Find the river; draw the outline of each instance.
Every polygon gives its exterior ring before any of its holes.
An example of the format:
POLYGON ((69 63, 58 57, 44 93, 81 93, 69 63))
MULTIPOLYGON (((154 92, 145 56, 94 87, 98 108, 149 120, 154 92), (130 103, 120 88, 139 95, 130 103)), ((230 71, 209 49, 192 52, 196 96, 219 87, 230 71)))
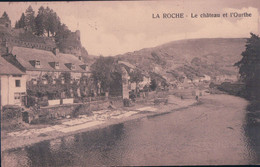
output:
POLYGON ((2 166, 67 166, 89 166, 136 165, 223 165, 246 164, 260 164, 259 157, 259 126, 256 126, 249 122, 245 108, 248 102, 240 98, 227 95, 215 95, 202 98, 203 104, 163 115, 134 120, 114 125, 101 129, 80 133, 65 137, 45 141, 29 146, 21 148, 9 150, 2 152, 1 158, 2 162, 2 166))

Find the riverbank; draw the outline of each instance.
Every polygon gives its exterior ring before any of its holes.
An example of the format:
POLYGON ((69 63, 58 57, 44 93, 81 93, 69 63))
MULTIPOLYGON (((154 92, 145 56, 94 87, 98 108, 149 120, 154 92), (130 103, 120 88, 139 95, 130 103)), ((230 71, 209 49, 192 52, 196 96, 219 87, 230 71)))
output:
MULTIPOLYGON (((128 121, 124 118, 138 117, 140 114, 134 114, 129 117, 122 118, 123 123, 116 124, 108 127, 98 129, 93 127, 95 130, 85 130, 87 133, 77 133, 81 131, 76 131, 70 135, 53 140, 49 140, 18 149, 11 150, 2 152, 2 163, 11 166, 16 166, 20 164, 24 166, 48 166, 51 164, 57 166, 85 166, 86 163, 89 166, 147 166, 190 165, 238 165, 259 164, 256 152, 252 149, 258 146, 250 144, 250 137, 245 133, 244 126, 248 123, 246 119, 248 101, 238 97, 222 94, 204 96, 200 98, 200 105, 190 105, 186 107, 177 107, 169 112, 160 112, 165 106, 156 106, 138 107, 135 109, 144 110, 150 110, 155 107, 160 110, 154 111, 153 115, 145 116, 128 121)), ((143 113, 148 111, 141 111, 143 113)))
POLYGON ((61 137, 66 136, 72 135, 76 133, 84 132, 106 127, 111 125, 120 123, 136 119, 140 119, 144 117, 154 116, 164 114, 189 107, 190 106, 196 104, 196 101, 193 99, 181 99, 175 96, 171 95, 168 98, 168 105, 161 104, 156 106, 148 103, 144 105, 136 105, 132 107, 123 108, 117 109, 109 109, 105 110, 95 111, 93 116, 80 115, 79 118, 70 119, 66 119, 61 121, 57 124, 53 125, 38 125, 36 129, 34 126, 27 125, 27 129, 23 130, 12 132, 1 131, 1 151, 22 147, 34 144, 45 140, 49 140, 61 137))

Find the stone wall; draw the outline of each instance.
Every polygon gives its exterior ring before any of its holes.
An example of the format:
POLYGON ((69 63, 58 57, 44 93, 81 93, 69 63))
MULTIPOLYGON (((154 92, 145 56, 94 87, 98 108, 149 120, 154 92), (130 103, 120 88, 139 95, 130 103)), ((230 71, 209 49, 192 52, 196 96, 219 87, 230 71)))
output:
POLYGON ((80 37, 80 31, 78 30, 74 32, 70 32, 68 35, 68 38, 67 38, 63 40, 58 44, 61 51, 62 52, 68 54, 72 54, 77 56, 81 56, 81 49, 82 47, 80 37))
POLYGON ((36 36, 29 32, 27 32, 21 29, 11 29, 3 27, 0 27, 0 37, 1 45, 4 46, 6 42, 7 42, 9 46, 14 46, 31 48, 35 48, 43 50, 52 51, 54 50, 52 49, 57 47, 55 43, 55 41, 53 37, 42 37, 36 36))
POLYGON ((109 101, 96 101, 94 102, 83 103, 73 104, 66 104, 57 106, 53 106, 43 107, 38 109, 34 109, 30 110, 27 114, 24 114, 24 116, 29 118, 24 118, 25 122, 30 123, 47 123, 53 120, 61 118, 72 117, 76 117, 79 115, 92 115, 92 111, 98 110, 107 109, 109 105, 109 101))
POLYGON ((24 41, 13 37, 10 37, 3 39, 8 42, 10 45, 15 46, 21 47, 32 48, 36 48, 42 50, 53 51, 53 49, 57 46, 54 44, 49 44, 49 43, 47 44, 39 42, 24 41))

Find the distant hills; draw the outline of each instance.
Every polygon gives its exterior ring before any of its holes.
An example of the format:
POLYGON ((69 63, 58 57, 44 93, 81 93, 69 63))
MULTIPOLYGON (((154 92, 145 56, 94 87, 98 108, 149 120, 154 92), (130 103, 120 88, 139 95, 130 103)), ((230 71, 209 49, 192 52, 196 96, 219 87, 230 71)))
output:
POLYGON ((116 57, 121 60, 127 61, 135 65, 139 68, 145 71, 157 73, 165 78, 170 81, 178 80, 179 77, 184 76, 190 79, 195 79, 200 76, 207 75, 211 76, 213 78, 222 75, 233 76, 238 74, 238 69, 233 66, 234 64, 242 58, 241 53, 245 50, 246 39, 238 38, 205 38, 203 39, 191 39, 175 41, 168 43, 155 47, 142 49, 138 51, 131 52, 121 55, 117 55, 116 57))

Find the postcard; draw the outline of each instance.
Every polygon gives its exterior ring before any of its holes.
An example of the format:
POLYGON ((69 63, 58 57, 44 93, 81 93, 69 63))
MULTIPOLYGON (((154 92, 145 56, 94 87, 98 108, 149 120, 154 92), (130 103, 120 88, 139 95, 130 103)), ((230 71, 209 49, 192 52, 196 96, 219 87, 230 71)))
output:
POLYGON ((19 2, 0 2, 0 90, 1 134, 1 165, 5 167, 24 166, 28 167, 49 166, 165 166, 206 165, 253 165, 260 164, 260 58, 260 2, 256 0, 180 0, 166 1, 157 0, 153 1, 53 1, 19 2))

